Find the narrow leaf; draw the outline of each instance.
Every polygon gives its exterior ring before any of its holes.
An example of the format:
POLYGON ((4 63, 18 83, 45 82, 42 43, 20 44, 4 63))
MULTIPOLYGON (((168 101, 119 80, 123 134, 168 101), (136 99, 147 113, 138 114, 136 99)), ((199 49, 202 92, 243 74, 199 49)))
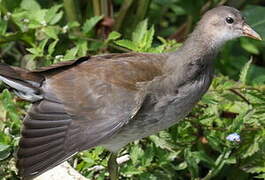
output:
POLYGON ((247 80, 247 76, 252 62, 252 57, 244 66, 240 74, 239 80, 243 83, 246 84, 247 80))

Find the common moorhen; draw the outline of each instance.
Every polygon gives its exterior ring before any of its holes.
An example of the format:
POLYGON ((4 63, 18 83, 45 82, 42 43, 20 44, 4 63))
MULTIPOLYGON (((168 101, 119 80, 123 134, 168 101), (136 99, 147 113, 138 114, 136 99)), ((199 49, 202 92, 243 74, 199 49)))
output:
MULTIPOLYGON (((208 11, 202 18, 181 48, 174 52, 157 54, 149 53, 135 53, 111 54, 88 57, 83 57, 73 61, 62 62, 51 66, 32 71, 0 64, 0 80, 13 88, 15 93, 20 97, 31 102, 32 106, 24 119, 22 134, 17 155, 18 159, 17 165, 21 176, 28 179, 37 176, 63 162, 76 153, 97 146, 102 146, 114 153, 132 141, 148 136, 173 125, 185 117, 210 86, 214 72, 213 61, 220 47, 227 41, 242 36, 246 36, 261 40, 260 36, 246 24, 239 11, 231 7, 221 6, 208 11)), ((115 165, 110 171, 112 180, 117 177, 117 169, 115 165)), ((110 157, 110 168, 116 160, 115 153, 110 157)))

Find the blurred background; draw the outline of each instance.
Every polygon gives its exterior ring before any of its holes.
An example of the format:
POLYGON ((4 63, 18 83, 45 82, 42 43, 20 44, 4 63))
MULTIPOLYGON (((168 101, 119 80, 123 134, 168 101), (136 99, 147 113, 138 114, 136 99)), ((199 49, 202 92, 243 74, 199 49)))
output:
MULTIPOLYGON (((34 69, 62 61, 72 60, 82 56, 108 53, 139 52, 150 52, 157 53, 173 51, 180 47, 183 41, 192 30, 203 13, 210 9, 219 5, 228 5, 239 9, 246 18, 247 23, 265 39, 265 0, 259 0, 106 0, 0 0, 0 62, 29 69, 34 69)), ((158 134, 130 144, 120 152, 120 156, 130 154, 130 160, 121 165, 121 179, 240 179, 265 179, 265 41, 258 41, 242 37, 226 44, 216 60, 216 76, 209 91, 186 119, 175 126, 158 134)), ((14 96, 4 84, 0 82, 0 179, 18 179, 15 163, 15 155, 20 134, 21 123, 30 104, 14 96)), ((100 147, 80 153, 69 160, 72 166, 85 176, 94 179, 107 179, 108 173, 106 169, 108 152, 100 147), (94 168, 98 166, 103 168, 94 168)))

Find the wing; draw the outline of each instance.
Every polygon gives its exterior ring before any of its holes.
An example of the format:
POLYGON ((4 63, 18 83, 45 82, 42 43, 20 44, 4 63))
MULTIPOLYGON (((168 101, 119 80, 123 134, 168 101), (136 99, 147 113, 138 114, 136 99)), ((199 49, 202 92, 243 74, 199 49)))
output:
POLYGON ((109 55, 92 57, 89 61, 85 61, 66 68, 59 66, 59 70, 52 68, 38 72, 45 76, 41 89, 43 93, 43 100, 34 103, 24 120, 24 126, 18 152, 18 166, 23 177, 33 177, 59 164, 77 152, 93 147, 98 145, 116 132, 133 117, 142 104, 144 97, 143 89, 137 85, 147 83, 155 78, 163 74, 162 69, 163 63, 161 55, 139 54, 124 54, 120 55, 109 55))

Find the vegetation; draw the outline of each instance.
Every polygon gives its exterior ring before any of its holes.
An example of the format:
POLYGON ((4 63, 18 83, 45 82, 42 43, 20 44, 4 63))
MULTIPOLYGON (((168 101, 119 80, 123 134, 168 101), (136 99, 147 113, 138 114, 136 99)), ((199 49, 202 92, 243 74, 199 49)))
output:
MULTIPOLYGON (((0 61, 12 65, 32 69, 62 61, 71 60, 82 56, 106 53, 134 51, 139 52, 166 52, 176 50, 186 36, 193 28, 202 13, 216 5, 225 3, 239 8, 245 15, 248 23, 265 38, 265 10, 264 3, 260 0, 249 1, 243 0, 238 1, 230 0, 140 0, 107 0, 103 1, 95 0, 88 1, 82 0, 77 1, 71 0, 0 0, 0 61)), ((185 120, 167 130, 139 141, 130 144, 121 151, 119 155, 130 154, 131 160, 121 165, 121 179, 239 179, 265 179, 265 43, 243 38, 226 44, 216 62, 216 76, 209 91, 185 120)), ((15 154, 19 138, 22 119, 30 105, 10 93, 5 85, 0 84, 0 179, 18 179, 15 163, 15 154)), ((86 177, 97 179, 105 179, 108 175, 107 169, 95 170, 94 165, 106 166, 107 153, 101 146, 75 155, 70 161, 75 168, 86 177)))

